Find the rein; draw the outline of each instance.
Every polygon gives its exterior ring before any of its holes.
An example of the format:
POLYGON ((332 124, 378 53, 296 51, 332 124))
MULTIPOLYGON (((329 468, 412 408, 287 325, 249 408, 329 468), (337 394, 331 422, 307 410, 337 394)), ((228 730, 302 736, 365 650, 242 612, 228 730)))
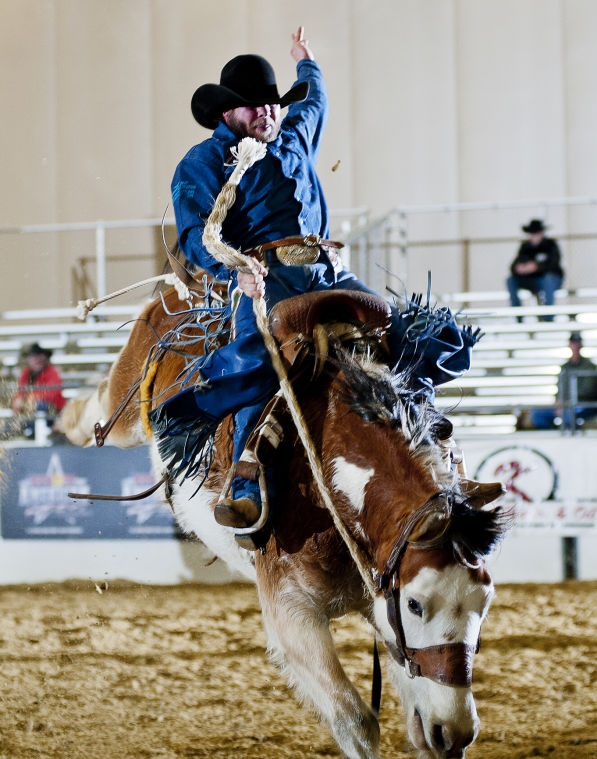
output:
MULTIPOLYGON (((447 523, 453 509, 453 495, 447 491, 440 491, 427 500, 424 504, 411 514, 402 532, 391 551, 383 571, 378 580, 378 590, 383 591, 387 606, 388 620, 395 635, 395 644, 389 644, 388 648, 397 661, 402 665, 410 678, 421 676, 446 685, 464 687, 470 687, 472 680, 473 655, 478 651, 479 645, 475 647, 462 643, 443 644, 419 649, 407 647, 400 609, 400 590, 399 577, 400 565, 413 530, 423 517, 432 513, 443 514, 447 523)), ((420 544, 420 548, 431 548, 444 543, 442 531, 436 538, 420 544)))

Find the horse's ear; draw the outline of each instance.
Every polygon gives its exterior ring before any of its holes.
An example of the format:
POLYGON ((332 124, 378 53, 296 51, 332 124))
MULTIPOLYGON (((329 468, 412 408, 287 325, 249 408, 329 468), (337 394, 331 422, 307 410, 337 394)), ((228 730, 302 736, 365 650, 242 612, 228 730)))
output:
POLYGON ((473 509, 479 509, 499 498, 506 493, 506 488, 501 482, 483 483, 472 480, 460 479, 460 486, 462 494, 465 498, 466 505, 473 509))
POLYGON ((431 512, 422 517, 420 521, 414 526, 408 538, 408 543, 425 543, 434 542, 444 534, 448 528, 450 523, 450 513, 446 510, 440 510, 431 512))

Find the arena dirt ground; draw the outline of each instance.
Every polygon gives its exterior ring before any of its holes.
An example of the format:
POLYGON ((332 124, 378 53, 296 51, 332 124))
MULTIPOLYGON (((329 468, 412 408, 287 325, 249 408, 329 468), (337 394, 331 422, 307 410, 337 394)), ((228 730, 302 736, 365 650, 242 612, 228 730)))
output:
MULTIPOLYGON (((269 758, 340 757, 331 737, 310 712, 296 703, 290 690, 264 655, 265 643, 255 591, 250 585, 141 586, 118 581, 104 588, 101 583, 81 582, 0 588, 0 689, 3 706, 0 715, 0 759, 187 759, 203 757, 269 758)), ((482 648, 476 662, 474 688, 482 724, 479 738, 467 754, 468 759, 525 759, 529 757, 584 759, 597 756, 597 582, 502 585, 484 628, 482 648)), ((348 617, 333 626, 341 657, 364 696, 369 693, 372 643, 370 629, 356 617, 348 617)), ((387 680, 384 685, 381 721, 383 756, 388 759, 408 758, 402 712, 387 680)))

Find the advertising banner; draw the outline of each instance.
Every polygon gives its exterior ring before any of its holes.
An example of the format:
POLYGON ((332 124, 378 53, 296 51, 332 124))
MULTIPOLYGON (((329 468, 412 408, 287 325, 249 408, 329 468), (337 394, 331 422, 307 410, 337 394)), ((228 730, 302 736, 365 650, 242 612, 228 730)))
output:
POLYGON ((161 500, 159 492, 139 501, 106 501, 70 498, 67 493, 93 493, 124 496, 139 493, 150 487, 157 479, 152 471, 147 446, 124 450, 111 446, 99 448, 80 448, 72 446, 37 447, 7 448, 2 453, 2 479, 0 483, 1 533, 4 539, 97 539, 172 538, 176 536, 175 522, 170 507, 161 500))
POLYGON ((461 440, 469 473, 475 479, 488 482, 501 480, 507 491, 504 501, 515 506, 516 527, 523 529, 550 530, 565 535, 581 535, 597 529, 597 468, 594 463, 597 459, 597 437, 585 435, 565 436, 560 434, 545 435, 526 432, 518 434, 468 441, 461 440))

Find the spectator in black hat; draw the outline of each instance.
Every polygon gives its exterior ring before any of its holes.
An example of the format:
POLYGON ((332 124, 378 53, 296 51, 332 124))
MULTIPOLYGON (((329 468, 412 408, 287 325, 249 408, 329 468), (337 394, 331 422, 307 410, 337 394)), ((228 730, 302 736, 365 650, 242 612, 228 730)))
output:
POLYGON ((38 343, 34 343, 22 354, 28 364, 22 370, 18 384, 18 388, 13 397, 11 406, 14 415, 26 417, 23 427, 25 437, 33 437, 33 417, 36 412, 42 412, 46 414, 48 427, 52 427, 56 416, 67 403, 62 393, 62 379, 59 371, 51 362, 52 350, 40 346, 38 343))
MULTIPOLYGON (((529 236, 521 245, 517 255, 511 266, 511 273, 507 280, 507 287, 509 291, 511 306, 521 306, 518 294, 518 289, 526 289, 536 295, 541 305, 554 305, 556 290, 562 286, 564 274, 560 261, 561 257, 559 246, 555 240, 545 236, 546 227, 541 219, 533 219, 526 225, 522 226, 522 230, 529 236)), ((542 316, 540 320, 549 321, 553 320, 553 316, 542 316)))
POLYGON ((561 368, 558 380, 558 388, 555 408, 544 408, 532 410, 530 414, 532 427, 539 429, 550 429, 562 425, 567 429, 572 429, 597 416, 597 406, 584 406, 583 403, 597 402, 597 368, 591 360, 581 355, 582 343, 582 336, 578 331, 570 334, 569 343, 571 357, 561 368))

